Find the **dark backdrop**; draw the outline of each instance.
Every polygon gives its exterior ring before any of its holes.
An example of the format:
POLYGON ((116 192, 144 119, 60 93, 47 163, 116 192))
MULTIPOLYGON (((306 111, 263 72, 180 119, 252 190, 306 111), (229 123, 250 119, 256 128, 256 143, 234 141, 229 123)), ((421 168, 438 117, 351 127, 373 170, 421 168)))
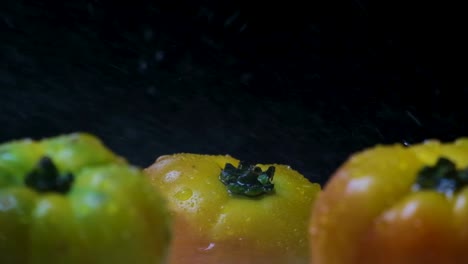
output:
POLYGON ((466 123, 466 48, 464 21, 461 7, 419 2, 378 1, 378 5, 365 0, 300 2, 296 1, 154 1, 144 0, 122 1, 101 0, 39 1, 8 1, 0 3, 0 141, 27 137, 38 138, 77 131, 87 131, 100 136, 107 145, 139 166, 149 166, 158 155, 182 152, 229 154, 246 161, 285 163, 300 171, 308 178, 323 184, 331 173, 353 152, 380 143, 402 142, 411 144, 429 138, 448 140, 468 135, 466 123))

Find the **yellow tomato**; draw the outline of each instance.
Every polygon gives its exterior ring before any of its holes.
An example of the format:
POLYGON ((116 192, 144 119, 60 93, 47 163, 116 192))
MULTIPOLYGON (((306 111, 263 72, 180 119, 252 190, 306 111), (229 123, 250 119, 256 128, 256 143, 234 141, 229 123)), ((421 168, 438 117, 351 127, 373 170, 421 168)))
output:
POLYGON ((275 164, 248 166, 229 156, 188 154, 176 154, 161 157, 151 166, 144 171, 150 177, 155 188, 164 195, 174 216, 173 240, 169 263, 174 264, 197 263, 224 263, 307 263, 309 256, 307 230, 311 206, 321 186, 314 184, 288 166, 275 164))

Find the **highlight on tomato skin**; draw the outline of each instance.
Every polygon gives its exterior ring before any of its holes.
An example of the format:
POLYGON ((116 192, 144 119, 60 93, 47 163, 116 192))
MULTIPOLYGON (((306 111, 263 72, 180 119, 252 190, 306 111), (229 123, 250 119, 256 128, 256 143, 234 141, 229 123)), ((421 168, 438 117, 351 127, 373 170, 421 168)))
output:
POLYGON ((468 263, 467 245, 468 239, 468 156, 468 138, 461 138, 450 142, 441 142, 437 140, 430 140, 410 146, 404 146, 400 144, 378 145, 353 154, 335 171, 317 198, 312 211, 309 226, 309 231, 311 258, 309 263, 320 264, 361 264, 374 263, 388 264, 392 263, 417 264, 468 263))
POLYGON ((150 178, 154 186, 167 200, 174 219, 173 232, 174 236, 168 264, 204 263, 208 264, 267 263, 277 264, 284 263, 307 264, 309 257, 309 248, 307 230, 310 213, 310 207, 321 189, 319 184, 312 183, 299 173, 288 166, 277 164, 247 164, 228 155, 206 155, 185 153, 161 156, 150 166, 143 171, 150 178))

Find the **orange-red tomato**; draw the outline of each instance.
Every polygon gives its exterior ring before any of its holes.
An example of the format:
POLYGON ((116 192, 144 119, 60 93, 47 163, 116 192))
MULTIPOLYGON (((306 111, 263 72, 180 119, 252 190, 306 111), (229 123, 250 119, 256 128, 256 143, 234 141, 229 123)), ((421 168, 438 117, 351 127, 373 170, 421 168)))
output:
POLYGON ((311 244, 311 263, 316 264, 424 264, 433 264, 468 263, 468 187, 468 139, 460 139, 453 142, 445 143, 433 140, 408 147, 399 144, 389 145, 379 145, 352 155, 333 175, 318 198, 313 209, 309 231, 311 244))

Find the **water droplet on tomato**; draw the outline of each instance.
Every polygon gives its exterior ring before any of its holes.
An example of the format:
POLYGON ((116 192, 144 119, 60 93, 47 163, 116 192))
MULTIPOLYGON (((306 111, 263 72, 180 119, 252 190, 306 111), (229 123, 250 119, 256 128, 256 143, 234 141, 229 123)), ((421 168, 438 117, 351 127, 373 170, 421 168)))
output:
POLYGON ((181 173, 182 172, 174 170, 169 172, 165 175, 164 181, 167 182, 172 182, 176 180, 180 177, 181 173))
POLYGON ((192 190, 188 188, 183 188, 175 194, 175 198, 181 201, 185 201, 191 198, 193 194, 192 190))

